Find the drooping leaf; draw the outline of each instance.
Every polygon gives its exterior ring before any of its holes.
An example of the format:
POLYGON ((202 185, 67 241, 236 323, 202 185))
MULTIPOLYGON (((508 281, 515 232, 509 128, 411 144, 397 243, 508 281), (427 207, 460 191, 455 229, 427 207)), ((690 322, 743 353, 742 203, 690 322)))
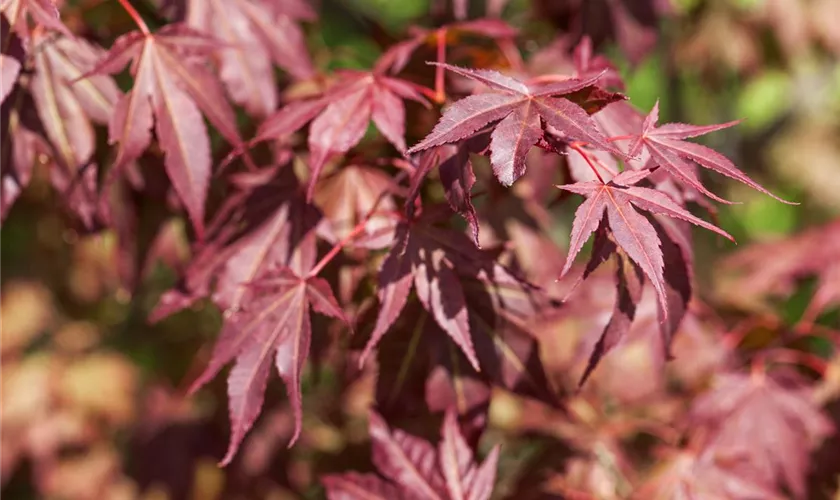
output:
POLYGON ((470 96, 454 103, 447 108, 439 122, 427 137, 407 152, 414 153, 438 146, 462 141, 493 122, 499 122, 493 129, 490 146, 492 163, 496 176, 503 185, 511 186, 525 172, 525 155, 544 134, 542 124, 549 126, 566 140, 584 142, 604 150, 623 156, 606 138, 586 111, 570 101, 559 96, 572 93, 594 84, 598 77, 581 80, 571 78, 563 82, 529 85, 515 79, 490 70, 473 70, 442 64, 448 70, 483 84, 494 91, 470 96))
POLYGON ((144 35, 137 31, 121 36, 90 74, 119 72, 131 59, 134 84, 132 90, 120 99, 109 123, 109 143, 118 143, 114 168, 118 169, 139 157, 151 142, 151 126, 156 124, 156 135, 165 154, 164 164, 168 175, 200 237, 204 229, 204 208, 211 172, 210 144, 200 110, 204 112, 214 125, 236 146, 241 142, 236 131, 234 113, 223 98, 219 86, 200 60, 213 54, 220 48, 217 42, 183 25, 170 24, 154 34, 144 35))
MULTIPOLYGON (((552 309, 551 301, 537 288, 520 279, 496 262, 494 253, 477 249, 463 234, 439 229, 416 222, 410 226, 398 226, 396 244, 383 262, 379 275, 380 285, 378 292, 380 307, 373 331, 360 359, 361 364, 404 311, 413 283, 423 308, 427 310, 437 326, 456 344, 467 360, 464 364, 442 344, 433 343, 423 349, 437 353, 430 361, 445 368, 450 377, 476 378, 512 391, 551 403, 553 396, 540 361, 535 339, 524 326, 531 319, 552 309)), ((411 344, 397 369, 408 369, 418 356, 418 347, 411 344)), ((423 328, 423 337, 432 338, 432 330, 423 328)), ((399 334, 418 335, 413 326, 409 332, 402 330, 399 334)))
POLYGON ((14 89, 18 79, 25 55, 22 42, 17 33, 13 32, 7 19, 4 17, 0 19, 0 40, 2 40, 2 46, 0 46, 0 104, 2 104, 14 89))
POLYGON ((303 2, 274 2, 266 0, 191 0, 188 6, 187 25, 225 42, 226 46, 219 51, 220 63, 220 76, 233 100, 244 107, 252 115, 262 117, 269 115, 277 106, 277 94, 272 65, 272 61, 296 78, 309 78, 315 73, 304 42, 303 34, 296 21, 302 19, 313 19, 314 13, 303 2))
POLYGON ((641 272, 637 266, 625 262, 622 257, 618 256, 618 265, 616 270, 617 280, 617 293, 616 302, 610 319, 594 348, 589 358, 586 368, 579 381, 579 386, 583 385, 597 365, 601 358, 609 352, 629 330, 635 316, 637 304, 640 300, 642 291, 641 272))
POLYGON ((30 84, 30 89, 47 136, 55 149, 57 162, 65 169, 66 175, 71 177, 91 160, 95 146, 95 135, 91 122, 107 123, 121 94, 113 80, 109 76, 98 75, 70 84, 90 70, 103 55, 103 51, 78 38, 50 37, 37 31, 33 36, 34 43, 39 44, 39 49, 34 54, 35 73, 30 84))
POLYGON ((343 312, 334 297, 328 283, 321 278, 300 276, 293 270, 285 267, 265 272, 246 285, 245 301, 247 305, 227 318, 208 366, 193 384, 191 391, 195 391, 214 377, 225 364, 235 359, 235 364, 228 378, 228 393, 232 432, 230 444, 221 464, 226 465, 233 459, 242 440, 260 413, 266 384, 272 361, 286 386, 295 421, 295 430, 289 445, 294 444, 300 433, 302 423, 301 374, 308 355, 311 339, 309 308, 319 313, 346 321, 343 312))
POLYGON ((352 473, 329 476, 324 481, 330 499, 358 500, 369 498, 379 498, 385 490, 392 494, 395 490, 400 495, 387 498, 407 498, 429 500, 489 500, 494 485, 500 447, 495 447, 482 463, 478 463, 471 448, 467 444, 460 430, 454 412, 446 412, 441 430, 441 439, 437 447, 426 441, 398 429, 391 429, 377 413, 370 411, 369 426, 373 452, 373 461, 381 475, 387 478, 387 483, 377 476, 352 473), (362 492, 368 488, 371 494, 365 496, 362 492))
POLYGON ((30 31, 27 20, 27 14, 38 25, 51 30, 56 31, 68 37, 73 36, 61 20, 59 11, 54 0, 3 0, 0 4, 0 11, 6 18, 14 31, 25 43, 29 42, 30 31))
POLYGON ((4 124, 2 131, 2 143, 0 161, 0 222, 4 221, 16 199, 20 196, 21 192, 30 182, 36 162, 41 155, 47 158, 50 154, 50 147, 40 134, 36 133, 33 129, 27 126, 27 121, 35 121, 35 117, 25 116, 34 114, 34 106, 21 110, 10 110, 4 105, 2 115, 2 120, 4 124))

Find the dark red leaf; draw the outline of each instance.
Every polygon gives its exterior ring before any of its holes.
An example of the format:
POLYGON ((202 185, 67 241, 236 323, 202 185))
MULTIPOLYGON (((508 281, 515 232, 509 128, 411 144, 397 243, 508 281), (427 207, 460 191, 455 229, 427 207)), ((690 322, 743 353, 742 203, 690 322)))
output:
POLYGON ((737 180, 784 203, 791 203, 777 197, 755 182, 738 169, 729 159, 708 147, 682 140, 689 137, 693 137, 735 125, 737 122, 701 127, 679 124, 666 124, 660 127, 656 127, 659 112, 657 102, 644 122, 642 130, 636 139, 630 151, 631 156, 636 156, 643 146, 650 152, 654 163, 667 171, 683 182, 714 199, 725 202, 702 186, 696 175, 685 161, 689 161, 737 180))
POLYGON ((193 384, 191 392, 195 391, 214 377, 223 366, 235 358, 236 362, 229 376, 228 389, 232 434, 228 451, 220 464, 225 465, 230 463, 247 431, 251 428, 262 407, 264 390, 272 361, 287 387, 287 392, 295 418, 295 430, 289 445, 293 445, 301 432, 302 408, 300 377, 309 352, 311 333, 309 306, 317 312, 343 320, 344 316, 326 281, 320 278, 303 278, 287 267, 263 273, 247 286, 246 298, 248 306, 230 315, 226 320, 209 365, 193 384))
POLYGON ((441 145, 458 142, 471 136, 480 129, 494 122, 500 121, 494 128, 490 145, 492 163, 496 176, 503 185, 509 186, 525 172, 525 155, 543 134, 541 122, 551 127, 556 134, 568 141, 583 141, 604 150, 624 155, 609 143, 586 112, 571 101, 553 96, 568 94, 593 84, 597 77, 586 80, 570 79, 564 82, 529 86, 515 79, 490 70, 472 70, 449 65, 440 65, 455 73, 483 84, 499 93, 484 93, 467 97, 449 106, 436 126, 423 141, 409 149, 410 154, 441 145))
POLYGON ((131 60, 135 80, 133 89, 119 100, 109 123, 109 143, 119 143, 114 168, 118 169, 136 159, 150 145, 152 124, 156 124, 156 132, 165 155, 166 170, 199 235, 203 234, 204 220, 204 208, 211 171, 210 144, 199 106, 226 137, 234 141, 235 147, 240 142, 235 125, 233 112, 223 99, 213 79, 195 58, 212 54, 218 47, 216 42, 182 25, 168 25, 158 33, 145 36, 136 31, 120 37, 109 52, 89 74, 118 72, 131 60))
POLYGON ((665 289, 664 264, 659 238, 653 225, 633 207, 653 213, 683 220, 705 228, 732 239, 726 232, 692 215, 664 193, 648 188, 633 186, 649 175, 649 171, 637 171, 627 170, 606 183, 591 181, 561 186, 562 189, 586 196, 587 200, 578 208, 573 226, 568 260, 560 276, 565 275, 585 242, 598 227, 603 216, 606 212, 608 224, 615 241, 644 272, 656 289, 664 316, 668 317, 667 293, 665 289))
MULTIPOLYGON (((464 439, 454 413, 450 411, 446 413, 441 431, 441 439, 437 448, 428 442, 397 429, 391 429, 377 413, 370 411, 369 427, 373 451, 373 461, 380 473, 394 485, 400 495, 387 498, 406 498, 430 500, 489 500, 493 489, 498 458, 498 446, 493 449, 483 463, 477 463, 472 450, 464 439)), ((395 491, 376 476, 349 473, 341 476, 330 476, 324 481, 331 498, 353 499, 362 498, 377 498, 386 491, 393 495, 395 491), (364 487, 370 488, 370 496, 361 496, 364 487)))

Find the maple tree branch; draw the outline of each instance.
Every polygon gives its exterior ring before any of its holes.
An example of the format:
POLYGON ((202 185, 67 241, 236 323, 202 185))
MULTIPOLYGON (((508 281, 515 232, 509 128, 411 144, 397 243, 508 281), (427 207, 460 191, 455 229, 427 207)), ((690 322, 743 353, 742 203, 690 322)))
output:
POLYGON ((505 38, 498 41, 497 43, 501 51, 506 58, 513 69, 518 72, 524 72, 524 64, 520 53, 513 39, 505 38))
POLYGON ((840 330, 836 330, 825 326, 813 323, 803 323, 801 321, 794 326, 794 331, 797 337, 798 338, 815 337, 829 339, 836 347, 836 349, 840 349, 840 330))
POLYGON ((636 138, 636 136, 634 135, 621 135, 617 136, 607 137, 608 142, 614 142, 622 140, 630 140, 636 138))
MULTIPOLYGON (((390 191, 390 189, 385 189, 379 195, 364 218, 356 224, 354 228, 343 238, 336 244, 331 249, 309 272, 307 276, 309 278, 317 276, 330 261, 345 247, 363 232, 368 222, 373 216, 377 214, 377 209, 379 205, 390 191)), ((406 175, 405 170, 395 177, 394 181, 394 185, 398 185, 406 175)))
POLYGON ((119 2, 134 21, 137 25, 140 31, 145 35, 150 35, 150 31, 147 25, 138 12, 129 2, 129 0, 118 0, 119 2))
POLYGON ((430 100, 437 103, 437 94, 434 90, 414 82, 406 82, 412 87, 423 95, 430 100))
POLYGON ((580 143, 574 142, 569 144, 569 147, 579 153, 585 160, 598 179, 602 184, 606 184, 606 183, 600 174, 597 168, 587 153, 580 147, 580 143))
POLYGON ((765 327, 769 329, 774 329, 778 328, 779 324, 777 319, 770 317, 751 317, 743 320, 738 323, 731 329, 723 335, 722 340, 725 347, 730 350, 735 350, 753 330, 758 327, 765 327))
MULTIPOLYGON (((444 88, 445 84, 444 73, 444 69, 441 65, 436 66, 435 83, 435 102, 439 103, 443 103, 446 97, 444 88)), ((437 51, 437 62, 441 64, 445 63, 446 55, 446 40, 447 28, 441 28, 436 31, 437 51)))
POLYGON ((773 363, 787 363, 809 368, 818 374, 823 375, 827 368, 827 364, 826 360, 812 353, 794 349, 782 347, 776 347, 761 352, 755 357, 762 357, 761 363, 766 370, 766 364, 773 363))

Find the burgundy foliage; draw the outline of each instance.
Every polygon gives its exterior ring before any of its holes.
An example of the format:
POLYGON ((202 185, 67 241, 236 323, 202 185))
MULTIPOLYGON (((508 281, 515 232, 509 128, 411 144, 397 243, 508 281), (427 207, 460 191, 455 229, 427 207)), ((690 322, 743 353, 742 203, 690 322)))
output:
MULTIPOLYGON (((468 1, 454 1, 444 24, 416 29, 386 49, 370 70, 326 70, 309 53, 304 23, 317 23, 317 10, 303 0, 193 0, 177 3, 178 19, 152 31, 127 0, 119 0, 138 27, 104 48, 67 28, 51 0, 3 0, 3 46, 0 62, 2 113, 2 219, 38 172, 44 171, 73 223, 87 232, 115 231, 127 290, 138 290, 138 271, 157 259, 174 266, 179 277, 148 314, 155 323, 208 299, 222 312, 221 328, 211 352, 198 355, 189 393, 194 394, 225 370, 231 436, 220 465, 233 463, 263 410, 267 387, 277 377, 285 386, 292 424, 283 441, 292 447, 307 431, 304 379, 334 349, 349 380, 374 373, 375 395, 368 422, 373 472, 328 472, 319 477, 329 499, 488 500, 493 494, 505 445, 480 454, 494 394, 504 393, 525 402, 524 430, 566 440, 574 457, 567 470, 555 466, 557 498, 596 498, 602 485, 643 498, 806 498, 810 454, 834 429, 813 395, 814 379, 777 368, 796 350, 777 345, 784 355, 739 354, 732 332, 708 360, 693 355, 692 346, 717 344, 704 325, 718 321, 695 296, 692 225, 734 241, 727 231, 706 220, 715 202, 730 203, 707 189, 700 178, 710 170, 778 199, 722 154, 691 139, 737 125, 659 123, 659 103, 645 114, 628 101, 619 72, 592 45, 614 38, 635 62, 651 49, 664 2, 599 1, 586 8, 609 17, 598 33, 574 2, 539 2, 559 26, 577 26, 578 44, 563 42, 523 63, 517 45, 518 31, 499 19, 468 19, 468 1), (621 448, 630 430, 662 426, 676 437, 657 443, 659 467, 643 480, 605 470, 607 458, 620 470, 632 460, 621 448), (180 261, 163 223, 140 238, 137 198, 152 196, 168 218, 188 219, 189 259, 180 261), (589 408, 600 397, 631 406, 648 397, 647 383, 669 395, 632 418, 589 408), (562 201, 572 226, 567 253, 548 238, 550 200, 562 201), (427 440, 398 427, 409 420, 442 415, 439 439, 427 440), (483 62, 455 49, 473 40, 500 57, 483 62), (655 369, 643 372, 622 364, 634 346, 655 369), (568 75, 535 72, 552 57, 568 65, 568 75), (427 48, 438 56, 428 65, 417 59, 427 48), (591 238, 587 262, 574 262, 591 238), (753 370, 740 368, 746 356, 753 370)), ((752 247, 730 258, 735 288, 750 299, 789 294, 799 279, 817 276, 817 292, 802 322, 812 326, 818 315, 840 302, 840 227, 836 222, 795 239, 752 247)), ((509 495, 543 482, 528 476, 505 483, 509 495)), ((488 2, 488 12, 501 12, 504 2, 488 2)))

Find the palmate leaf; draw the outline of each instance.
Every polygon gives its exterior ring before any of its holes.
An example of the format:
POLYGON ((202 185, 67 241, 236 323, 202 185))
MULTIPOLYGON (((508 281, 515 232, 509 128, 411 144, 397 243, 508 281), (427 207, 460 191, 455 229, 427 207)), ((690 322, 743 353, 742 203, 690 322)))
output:
POLYGON ((14 203, 31 180, 36 161, 39 155, 50 156, 50 147, 44 138, 34 131, 37 118, 30 115, 35 115, 34 106, 25 106, 21 109, 11 110, 3 106, 1 120, 5 125, 0 133, 2 144, 0 148, 0 222, 4 221, 14 203))
POLYGON ((649 170, 638 171, 626 170, 607 182, 597 181, 582 182, 558 187, 588 197, 577 209, 571 235, 569 254, 561 276, 566 274, 589 236, 597 230, 606 215, 606 223, 615 242, 646 275, 655 288, 664 317, 668 318, 668 301, 663 256, 657 231, 648 219, 636 210, 639 209, 692 223, 715 232, 731 240, 732 236, 715 226, 692 215, 663 192, 635 185, 651 174, 649 170))
POLYGON ((14 89, 23 66, 23 61, 25 54, 23 47, 23 43, 17 33, 13 32, 8 20, 4 17, 0 17, 0 51, 0 104, 2 104, 14 89))
POLYGON ((784 203, 790 203, 774 195, 743 173, 725 156, 705 146, 683 140, 733 126, 740 121, 735 121, 722 124, 699 126, 676 123, 672 123, 656 126, 659 116, 658 100, 644 121, 641 131, 630 148, 630 156, 636 156, 644 147, 649 153, 653 164, 661 167, 681 182, 719 202, 730 203, 711 192, 703 186, 688 162, 692 162, 705 168, 712 170, 739 181, 754 189, 770 196, 784 203))
POLYGON ((416 288, 420 303, 430 317, 412 312, 411 317, 422 318, 408 325, 400 322, 394 336, 399 336, 400 349, 392 350, 390 341, 379 357, 381 399, 383 408, 390 411, 400 405, 400 395, 406 394, 405 373, 412 373, 415 379, 426 380, 425 403, 431 408, 441 409, 443 401, 451 401, 463 416, 481 407, 481 385, 495 385, 526 396, 538 398, 551 404, 554 398, 539 357, 536 341, 525 326, 533 317, 550 312, 554 305, 540 290, 520 279, 495 261, 495 253, 479 250, 461 233, 434 228, 418 221, 409 226, 398 226, 395 246, 383 262, 379 277, 380 307, 371 336, 360 358, 361 364, 385 336, 398 317, 405 317, 409 293, 412 287, 416 288), (426 255, 437 255, 437 268, 429 265, 426 255), (464 385, 475 386, 477 393, 465 394, 464 385), (437 287, 443 291, 437 296, 424 296, 437 287), (441 278, 440 269, 446 269, 446 274, 441 278))
POLYGON ((37 25, 60 33, 71 38, 72 34, 60 19, 60 15, 55 0, 1 0, 0 5, 0 11, 5 16, 13 30, 25 43, 29 42, 30 30, 27 21, 27 15, 33 19, 37 25))
POLYGON ((91 122, 107 123, 121 94, 113 80, 109 76, 98 75, 70 84, 90 70, 103 55, 103 50, 77 38, 47 36, 42 32, 35 32, 32 39, 40 48, 34 52, 35 73, 29 88, 35 102, 41 122, 50 141, 56 152, 55 159, 71 176, 90 161, 95 147, 95 134, 91 122))
POLYGON ((732 470, 756 484, 787 487, 795 498, 805 498, 809 456, 813 447, 834 430, 830 420, 820 410, 810 396, 808 388, 796 377, 789 376, 774 378, 769 375, 725 374, 720 376, 715 388, 694 400, 689 423, 712 433, 710 448, 720 455, 740 456, 746 459, 732 470))
POLYGON ((638 491, 638 497, 654 500, 718 500, 722 499, 733 500, 780 500, 784 497, 771 486, 754 482, 728 467, 734 463, 743 462, 743 457, 716 457, 713 449, 703 452, 683 451, 675 453, 664 462, 638 491))
POLYGON ((361 141, 371 120, 388 141, 400 152, 405 152, 405 108, 402 100, 408 99, 427 104, 422 95, 406 81, 376 73, 344 70, 341 74, 341 82, 317 99, 293 102, 279 110, 262 123, 251 143, 287 136, 295 132, 311 120, 308 142, 310 153, 309 165, 311 172, 310 182, 306 200, 311 200, 321 171, 329 159, 345 153, 361 141))
POLYGON ((389 429, 385 421, 376 413, 371 410, 369 426, 373 450, 373 462, 384 479, 371 474, 361 475, 353 473, 325 476, 322 480, 330 500, 355 500, 383 498, 437 500, 488 500, 493 490, 499 454, 498 444, 480 465, 476 460, 472 450, 467 444, 459 428, 454 412, 450 411, 446 413, 441 431, 441 439, 437 447, 428 442, 397 429, 389 429), (399 496, 383 496, 396 492, 399 496))
POLYGON ((297 79, 310 78, 315 72, 305 44, 303 32, 295 22, 300 19, 312 20, 316 14, 302 1, 240 0, 191 0, 188 5, 186 23, 191 27, 225 42, 226 46, 219 51, 220 77, 227 88, 232 100, 241 105, 253 116, 265 117, 274 111, 278 103, 272 61, 297 79))
POLYGON ((546 84, 528 85, 520 81, 491 70, 473 70, 442 64, 448 70, 481 83, 494 91, 470 96, 454 103, 447 108, 439 122, 425 139, 408 150, 410 154, 445 144, 462 141, 493 122, 499 122, 493 129, 490 145, 492 165, 496 176, 503 185, 510 186, 525 173, 525 154, 544 136, 543 123, 551 127, 565 139, 571 141, 581 141, 623 157, 622 153, 609 143, 594 121, 585 110, 571 101, 558 96, 572 93, 593 85, 601 75, 583 80, 571 78, 565 81, 546 84))
POLYGON ((295 421, 295 430, 289 445, 294 444, 300 434, 302 417, 301 374, 308 355, 311 341, 310 307, 318 313, 346 321, 342 310, 332 293, 329 284, 321 278, 300 276, 293 270, 285 267, 267 271, 248 284, 243 308, 226 319, 209 364, 191 387, 192 393, 214 377, 225 364, 235 359, 235 364, 228 377, 228 391, 232 433, 228 451, 220 463, 225 466, 233 459, 244 436, 251 427, 261 410, 268 376, 272 361, 286 386, 295 421))
POLYGON ((723 263, 719 294, 732 303, 750 308, 758 307, 769 310, 775 307, 767 298, 788 296, 794 292, 803 277, 812 276, 817 280, 816 288, 807 309, 799 320, 806 323, 815 321, 823 311, 840 306, 840 261, 836 257, 840 252, 840 220, 810 229, 785 240, 755 244, 727 258, 723 263))
POLYGON ((114 168, 118 169, 138 158, 151 142, 151 128, 154 123, 160 145, 165 154, 164 166, 175 190, 183 204, 199 236, 204 232, 204 208, 211 172, 210 144, 200 110, 204 113, 211 122, 233 145, 238 146, 241 142, 235 123, 235 116, 215 78, 200 61, 216 52, 219 47, 217 42, 183 25, 171 23, 156 33, 145 35, 138 31, 131 32, 117 39, 112 48, 88 75, 119 72, 130 60, 134 83, 132 90, 120 99, 109 123, 109 143, 118 143, 114 168))
POLYGON ((163 294, 150 317, 151 321, 157 321, 186 307, 201 298, 211 295, 217 306, 226 311, 235 311, 240 308, 247 285, 261 274, 277 267, 288 267, 301 274, 309 270, 316 258, 315 229, 321 218, 317 210, 304 202, 299 183, 292 169, 277 165, 256 173, 248 172, 231 176, 231 182, 238 189, 217 212, 209 227, 207 239, 197 244, 193 251, 194 256, 177 286, 163 294))

